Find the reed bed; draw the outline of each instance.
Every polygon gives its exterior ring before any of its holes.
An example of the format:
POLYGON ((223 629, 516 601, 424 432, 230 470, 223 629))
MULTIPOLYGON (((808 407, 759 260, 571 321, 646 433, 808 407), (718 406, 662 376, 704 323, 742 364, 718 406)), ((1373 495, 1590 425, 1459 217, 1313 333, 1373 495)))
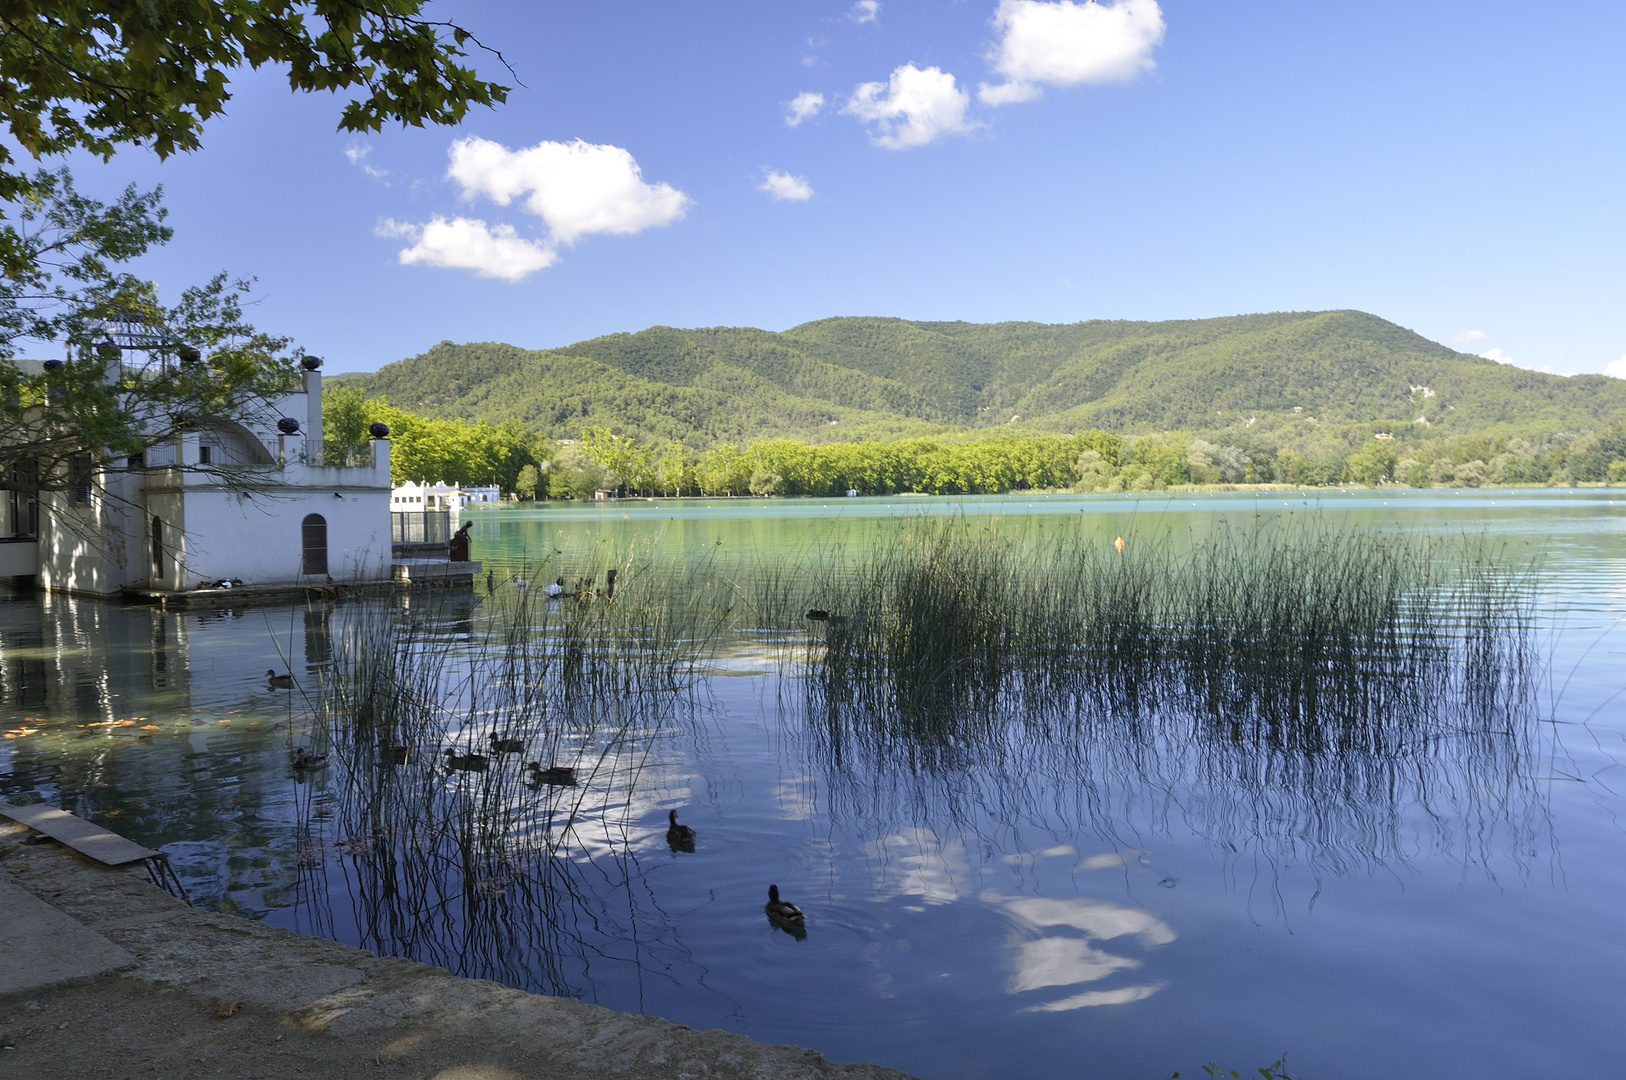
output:
POLYGON ((1080 531, 1007 529, 992 521, 918 518, 859 553, 833 548, 782 558, 665 560, 637 550, 577 559, 568 597, 553 602, 516 582, 553 578, 553 567, 524 568, 477 603, 445 596, 339 607, 310 741, 333 756, 330 815, 308 815, 313 914, 333 888, 348 896, 362 945, 553 993, 587 993, 590 984, 573 978, 609 949, 642 949, 633 917, 639 846, 665 842, 645 823, 662 809, 643 781, 665 738, 700 729, 706 663, 742 648, 776 655, 813 757, 825 770, 832 812, 872 819, 878 831, 904 820, 947 826, 1046 820, 1060 807, 1106 836, 1178 815, 1218 845, 1284 859, 1299 851, 1331 870, 1404 858, 1417 817, 1468 860, 1539 833, 1541 814, 1523 763, 1535 752, 1528 703, 1535 674, 1531 574, 1479 540, 1423 540, 1302 519, 1251 529, 1220 526, 1198 538, 1133 533, 1118 546, 1080 531), (576 769, 575 785, 527 783, 524 763, 576 769), (443 750, 486 756, 483 769, 448 769, 443 750), (524 752, 497 753, 492 739, 517 741, 524 752))
POLYGON ((1001 533, 993 524, 925 519, 911 524, 847 574, 828 576, 808 601, 828 617, 815 624, 820 639, 801 664, 814 713, 843 728, 854 724, 928 748, 972 745, 1013 718, 1052 724, 1094 712, 1138 713, 1167 703, 1210 715, 1227 732, 1240 724, 1249 737, 1296 748, 1391 750, 1415 722, 1465 708, 1486 717, 1524 696, 1534 669, 1530 577, 1476 540, 1447 541, 1337 529, 1317 520, 1246 530, 1224 527, 1182 546, 1169 537, 1129 537, 1121 550, 1090 536, 1001 533))
POLYGON ((1402 860, 1419 843, 1478 859, 1490 850, 1525 851, 1546 818, 1527 763, 1537 756, 1532 690, 1539 666, 1533 645, 1533 573, 1476 538, 1436 539, 1338 529, 1313 518, 1247 530, 1222 526, 1199 538, 1128 535, 1121 549, 1099 537, 1000 530, 996 524, 941 519, 914 522, 845 574, 831 573, 808 598, 820 619, 798 664, 810 750, 827 775, 834 813, 872 821, 1037 822, 1061 807, 1107 836, 1166 824, 1172 815, 1232 854, 1251 849, 1279 862, 1302 855, 1323 870, 1402 860))
POLYGON ((690 722, 699 662, 726 626, 733 593, 711 584, 704 567, 656 572, 629 559, 584 577, 576 595, 552 601, 533 588, 497 588, 477 606, 448 592, 341 606, 333 614, 331 655, 315 696, 315 719, 305 741, 329 757, 324 813, 306 813, 307 907, 319 922, 332 922, 332 890, 348 898, 362 944, 377 951, 411 956, 455 970, 558 993, 588 993, 569 973, 586 963, 583 929, 616 922, 604 885, 629 890, 639 877, 630 867, 649 806, 639 784, 658 740, 690 722), (574 770, 570 782, 542 782, 524 766, 574 770), (613 593, 602 570, 618 570, 613 593))

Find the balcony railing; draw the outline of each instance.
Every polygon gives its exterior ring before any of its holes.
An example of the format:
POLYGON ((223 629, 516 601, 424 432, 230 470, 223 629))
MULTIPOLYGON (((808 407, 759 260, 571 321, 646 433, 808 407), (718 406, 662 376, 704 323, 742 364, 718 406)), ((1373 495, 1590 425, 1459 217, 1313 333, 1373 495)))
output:
POLYGON ((426 545, 431 544, 445 545, 449 543, 451 532, 450 524, 451 514, 445 510, 391 512, 392 544, 426 545))

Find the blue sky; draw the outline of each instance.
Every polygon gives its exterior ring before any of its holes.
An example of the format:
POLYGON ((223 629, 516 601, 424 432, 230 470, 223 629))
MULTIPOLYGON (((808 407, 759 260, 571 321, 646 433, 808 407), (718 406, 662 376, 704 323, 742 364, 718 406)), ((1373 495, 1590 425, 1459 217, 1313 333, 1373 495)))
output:
MULTIPOLYGON (((108 166, 76 161, 82 187, 107 194, 127 183, 164 183, 177 238, 142 268, 171 289, 224 269, 259 277, 256 321, 329 358, 329 371, 370 370, 450 338, 544 347, 651 325, 785 327, 835 314, 980 321, 1191 318, 1274 310, 1362 308, 1460 348, 1562 373, 1600 371, 1626 354, 1625 4, 1131 0, 1092 6, 1005 0, 671 4, 667 3, 434 2, 430 13, 462 22, 503 53, 522 81, 504 108, 477 111, 457 130, 390 130, 364 139, 334 132, 340 103, 326 95, 293 97, 275 71, 238 79, 228 115, 210 123, 202 152, 160 163, 140 150, 122 153, 108 166)), ((488 57, 481 71, 511 81, 488 57)))

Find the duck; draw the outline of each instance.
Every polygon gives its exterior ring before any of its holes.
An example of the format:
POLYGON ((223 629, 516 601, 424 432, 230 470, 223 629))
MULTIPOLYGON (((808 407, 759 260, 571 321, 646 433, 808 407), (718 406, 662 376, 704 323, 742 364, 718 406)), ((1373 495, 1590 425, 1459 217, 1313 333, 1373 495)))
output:
POLYGON ((276 689, 291 689, 296 685, 294 677, 290 674, 278 675, 274 669, 268 669, 267 677, 270 687, 276 689))
POLYGON ((805 617, 808 621, 824 621, 829 618, 829 614, 827 610, 814 608, 807 611, 805 617))
POLYGON ((538 784, 545 784, 559 786, 575 786, 577 782, 574 767, 553 766, 543 769, 538 761, 527 764, 530 782, 538 784))
POLYGON ((805 923, 805 915, 797 906, 781 899, 777 885, 770 884, 768 891, 768 901, 765 905, 765 913, 773 923, 799 926, 805 923))
POLYGON ((301 747, 296 749, 292 768, 302 771, 319 767, 327 760, 328 754, 311 754, 305 748, 301 747))
POLYGON ((498 754, 517 753, 522 753, 525 748, 524 739, 500 736, 494 732, 489 735, 489 739, 493 752, 498 754))
POLYGON ((676 809, 669 811, 669 827, 666 835, 670 845, 677 848, 687 848, 692 850, 696 837, 696 831, 690 826, 682 825, 677 822, 676 809))
POLYGON ((470 752, 460 756, 454 748, 448 748, 443 751, 449 769, 465 771, 485 771, 489 760, 484 756, 470 752))
POLYGON ((411 753, 411 747, 402 745, 379 744, 379 756, 390 763, 403 765, 410 763, 411 753))

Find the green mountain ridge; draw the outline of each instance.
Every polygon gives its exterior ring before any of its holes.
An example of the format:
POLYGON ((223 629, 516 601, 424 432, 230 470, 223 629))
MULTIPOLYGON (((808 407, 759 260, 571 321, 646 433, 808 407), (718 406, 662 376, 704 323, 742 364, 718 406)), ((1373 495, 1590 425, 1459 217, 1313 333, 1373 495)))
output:
POLYGON ((1377 428, 1415 437, 1459 436, 1494 430, 1524 435, 1588 432, 1626 421, 1626 382, 1595 374, 1567 378, 1519 369, 1453 350, 1364 311, 1327 311, 1157 322, 1095 320, 1076 324, 927 322, 875 317, 825 318, 778 333, 751 328, 649 329, 600 337, 557 349, 532 351, 497 343, 442 344, 369 374, 336 377, 402 408, 437 418, 520 422, 528 431, 570 439, 597 425, 653 443, 682 441, 696 447, 787 437, 813 442, 1000 430, 1033 434, 1101 428, 1128 434, 1180 430, 1295 443, 1377 428))

